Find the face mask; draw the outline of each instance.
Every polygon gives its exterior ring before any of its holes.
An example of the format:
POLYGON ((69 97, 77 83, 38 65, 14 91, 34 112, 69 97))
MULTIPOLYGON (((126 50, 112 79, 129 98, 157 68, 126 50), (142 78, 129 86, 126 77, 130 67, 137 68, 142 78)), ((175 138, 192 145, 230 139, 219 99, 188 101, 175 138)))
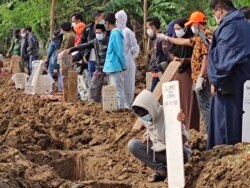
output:
POLYGON ((76 26, 76 22, 72 22, 71 26, 74 27, 76 26))
POLYGON ((96 38, 98 41, 102 41, 104 38, 104 34, 96 34, 96 38))
POLYGON ((105 25, 105 20, 100 20, 99 24, 105 25))
POLYGON ((22 37, 24 38, 26 35, 26 33, 22 33, 21 36, 22 37))
POLYGON ((191 26, 191 31, 192 29, 193 34, 198 34, 199 32, 199 30, 193 26, 191 26))
POLYGON ((175 30, 175 31, 177 38, 180 38, 184 36, 185 34, 185 33, 184 29, 178 29, 180 30, 175 30))
POLYGON ((152 118, 150 114, 148 114, 142 117, 141 117, 144 121, 148 121, 147 122, 152 120, 152 118))
POLYGON ((153 30, 151 29, 147 29, 147 33, 149 37, 153 37, 154 35, 153 30))

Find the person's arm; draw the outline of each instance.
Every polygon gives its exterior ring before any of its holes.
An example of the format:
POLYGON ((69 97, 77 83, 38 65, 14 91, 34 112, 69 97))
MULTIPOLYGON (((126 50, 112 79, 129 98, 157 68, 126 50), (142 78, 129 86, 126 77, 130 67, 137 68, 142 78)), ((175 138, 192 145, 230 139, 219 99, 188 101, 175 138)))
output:
POLYGON ((14 47, 14 36, 11 41, 11 45, 8 51, 7 56, 9 56, 9 55, 12 51, 14 47))
POLYGON ((93 40, 83 44, 81 44, 75 47, 71 48, 70 48, 69 52, 71 53, 76 51, 80 51, 86 49, 90 49, 94 48, 94 44, 96 39, 93 40))
POLYGON ((130 34, 131 38, 130 37, 131 50, 132 56, 135 58, 137 58, 139 54, 140 48, 137 42, 137 40, 135 36, 134 32, 131 32, 131 36, 130 34))
POLYGON ((193 46, 193 45, 190 40, 191 39, 179 38, 175 38, 167 36, 163 34, 158 34, 157 37, 162 38, 165 40, 166 40, 176 45, 185 46, 193 46))
POLYGON ((109 40, 113 41, 113 48, 118 57, 121 64, 123 70, 126 69, 126 64, 124 52, 124 42, 122 38, 121 40, 121 37, 119 31, 114 31, 111 35, 112 39, 109 40), (121 42, 122 41, 122 44, 121 42))

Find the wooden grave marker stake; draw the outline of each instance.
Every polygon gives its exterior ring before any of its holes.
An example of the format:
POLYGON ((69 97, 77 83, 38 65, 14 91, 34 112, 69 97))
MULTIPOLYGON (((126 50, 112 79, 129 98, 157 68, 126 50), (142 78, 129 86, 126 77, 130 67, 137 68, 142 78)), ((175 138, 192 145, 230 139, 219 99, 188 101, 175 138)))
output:
POLYGON ((19 73, 20 72, 20 68, 19 64, 20 60, 20 56, 16 55, 12 55, 11 60, 11 72, 12 74, 19 73))
POLYGON ((182 123, 177 120, 177 116, 180 111, 180 98, 179 81, 173 81, 167 82, 162 84, 163 100, 164 117, 165 127, 166 148, 167 160, 167 164, 168 184, 169 188, 182 188, 185 186, 184 163, 183 156, 183 152, 182 129, 182 123))
POLYGON ((78 72, 76 71, 68 71, 68 89, 67 102, 74 103, 78 102, 77 101, 77 88, 78 76, 78 72))
MULTIPOLYGON (((153 94, 158 101, 159 101, 162 95, 162 84, 171 80, 177 71, 181 64, 181 62, 177 61, 174 61, 170 62, 167 68, 164 73, 161 77, 160 80, 156 86, 153 92, 153 94)), ((133 129, 137 130, 141 130, 143 127, 140 120, 137 117, 137 119, 133 126, 133 129)))
POLYGON ((118 106, 117 105, 116 87, 112 85, 106 85, 108 86, 104 86, 102 90, 102 95, 103 101, 102 99, 103 107, 104 111, 110 111, 117 110, 118 106))

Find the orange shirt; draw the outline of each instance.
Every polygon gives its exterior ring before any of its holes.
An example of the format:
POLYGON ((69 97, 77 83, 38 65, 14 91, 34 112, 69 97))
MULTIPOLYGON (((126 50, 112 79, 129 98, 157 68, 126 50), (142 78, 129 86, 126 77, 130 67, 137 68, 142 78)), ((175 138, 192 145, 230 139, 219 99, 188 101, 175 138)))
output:
POLYGON ((74 26, 75 35, 76 33, 75 37, 75 41, 74 46, 78 46, 81 42, 82 35, 84 30, 86 26, 83 22, 79 22, 81 23, 77 23, 75 27, 74 26))

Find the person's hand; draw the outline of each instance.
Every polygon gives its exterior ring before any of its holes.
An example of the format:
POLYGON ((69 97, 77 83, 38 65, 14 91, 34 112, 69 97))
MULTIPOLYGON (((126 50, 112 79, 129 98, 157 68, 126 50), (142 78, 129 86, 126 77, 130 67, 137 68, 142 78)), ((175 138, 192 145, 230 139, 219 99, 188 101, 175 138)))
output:
POLYGON ((127 69, 126 65, 125 67, 122 68, 122 71, 126 71, 127 69))
POLYGON ((201 91, 203 88, 204 77, 200 76, 199 76, 197 81, 195 85, 195 91, 201 91))
POLYGON ((185 115, 182 109, 181 110, 178 114, 177 116, 177 120, 183 123, 185 120, 185 115))
POLYGON ((212 83, 211 88, 211 95, 214 96, 217 94, 217 89, 212 83))
POLYGON ((142 143, 146 143, 147 142, 147 138, 148 136, 147 132, 145 132, 142 137, 141 139, 142 143))
POLYGON ((174 57, 173 61, 179 61, 182 60, 178 57, 174 57))

